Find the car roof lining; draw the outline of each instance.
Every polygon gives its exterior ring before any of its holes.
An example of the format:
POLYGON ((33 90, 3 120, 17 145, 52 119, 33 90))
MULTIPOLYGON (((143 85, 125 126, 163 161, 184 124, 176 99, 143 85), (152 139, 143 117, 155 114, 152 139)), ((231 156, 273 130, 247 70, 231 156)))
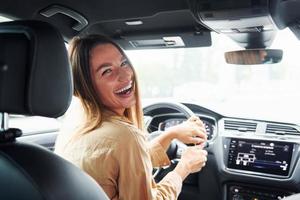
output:
MULTIPOLYGON (((185 32, 185 30, 204 31, 216 31, 213 27, 208 26, 202 21, 198 19, 193 7, 193 1, 205 6, 203 7, 209 10, 223 9, 224 13, 229 12, 227 4, 234 5, 232 0, 172 0, 166 0, 162 1, 158 0, 147 1, 133 0, 130 1, 126 0, 121 1, 113 0, 91 0, 87 3, 79 0, 62 0, 58 1, 50 0, 31 0, 24 3, 17 0, 6 0, 1 4, 0 13, 13 19, 34 19, 49 22, 60 30, 67 41, 76 35, 80 35, 92 33, 101 33, 114 38, 123 38, 120 36, 131 37, 145 35, 156 35, 173 32, 185 32), (79 32, 71 28, 77 23, 75 20, 62 14, 58 14, 48 18, 40 14, 41 11, 52 5, 58 5, 70 8, 88 20, 88 26, 79 32), (125 21, 141 20, 145 23, 139 26, 129 26, 125 24, 125 21), (214 7, 217 3, 218 7, 214 7)), ((267 5, 267 9, 272 18, 271 23, 279 29, 283 29, 289 26, 296 26, 300 17, 299 8, 300 10, 300 1, 288 0, 244 0, 243 6, 246 5, 252 6, 267 5)), ((254 45, 255 41, 249 40, 253 37, 250 32, 248 37, 244 37, 243 41, 239 43, 241 36, 237 36, 238 39, 234 39, 231 34, 230 38, 236 41, 242 47, 268 47, 269 43, 254 45), (249 45, 244 44, 252 41, 253 44, 249 45)), ((241 2, 239 2, 236 9, 240 6, 241 2)), ((299 29, 295 29, 295 34, 299 29)), ((249 18, 251 22, 251 16, 249 18)))

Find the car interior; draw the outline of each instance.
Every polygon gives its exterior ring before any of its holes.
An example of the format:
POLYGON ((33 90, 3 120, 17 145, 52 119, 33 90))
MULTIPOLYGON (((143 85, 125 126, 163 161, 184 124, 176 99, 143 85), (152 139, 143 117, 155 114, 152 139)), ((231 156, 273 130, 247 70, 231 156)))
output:
MULTIPOLYGON (((226 37, 240 48, 224 52, 224 57, 212 60, 224 59, 228 65, 233 66, 242 71, 249 66, 265 66, 280 64, 286 57, 286 51, 279 49, 273 49, 272 45, 280 33, 288 30, 298 43, 300 39, 300 0, 171 0, 158 1, 134 0, 114 1, 94 0, 82 1, 29 0, 25 2, 14 0, 2 0, 0 10, 0 117, 1 121, 0 140, 0 199, 107 199, 105 194, 95 181, 78 168, 53 153, 56 138, 65 114, 72 101, 72 77, 67 55, 68 42, 75 36, 90 34, 102 34, 111 38, 117 43, 130 55, 137 51, 199 49, 206 51, 214 45, 214 37, 226 37)), ((208 138, 205 148, 208 152, 208 159, 205 167, 200 172, 189 175, 184 181, 182 191, 177 199, 184 200, 275 200, 282 199, 293 200, 300 199, 300 164, 298 160, 300 153, 300 124, 297 106, 292 106, 289 114, 294 120, 284 120, 261 116, 241 115, 242 109, 238 109, 239 115, 225 114, 217 109, 217 105, 208 106, 200 101, 185 101, 180 98, 158 98, 143 101, 144 117, 150 140, 170 127, 183 122, 192 115, 198 116, 204 122, 208 138)), ((167 152, 171 166, 153 169, 153 176, 157 182, 175 167, 186 145, 174 139, 167 152)), ((166 67, 153 73, 150 68, 141 68, 137 71, 142 73, 141 83, 146 76, 152 82, 174 83, 172 79, 180 79, 183 72, 178 69, 178 77, 170 77, 166 67), (168 78, 157 80, 158 74, 164 74, 168 78)), ((192 84, 178 89, 178 96, 184 96, 180 91, 191 91, 187 96, 196 98, 202 87, 197 84, 192 84)), ((249 114, 260 101, 252 104, 243 104, 242 107, 248 107, 249 114)), ((238 101, 227 105, 228 109, 240 108, 238 101)), ((216 94, 207 86, 206 92, 216 98, 223 91, 216 94)), ((275 99, 266 102, 272 108, 278 106, 275 99)), ((245 73, 236 73, 242 86, 245 73)), ((281 109, 270 111, 281 116, 281 109)), ((257 88, 251 88, 251 92, 264 86, 257 84, 257 88)), ((277 70, 275 74, 278 78, 283 71, 277 70)), ((206 62, 205 55, 198 62, 206 62)), ((195 74, 195 80, 200 79, 200 75, 195 74)), ((247 93, 247 97, 250 103, 252 97, 247 93)), ((183 73, 190 73, 187 66, 183 73)), ((287 37, 280 42, 287 43, 287 37)), ((289 98, 281 92, 282 98, 289 98)), ((155 58, 146 57, 147 61, 155 58)), ((297 77, 297 70, 292 74, 297 77)), ((168 92, 167 85, 163 92, 168 92)), ((295 83, 293 87, 300 89, 295 83)), ((279 89, 284 86, 276 85, 279 89)), ((215 82, 220 85, 225 83, 215 82)))
POLYGON ((72 95, 72 78, 65 46, 61 34, 52 26, 45 22, 35 21, 14 21, 0 24, 1 54, 1 109, 0 166, 0 181, 1 185, 0 194, 0 199, 106 199, 105 193, 92 178, 88 176, 72 164, 59 157, 48 150, 37 145, 27 143, 17 142, 14 139, 22 135, 22 130, 15 128, 7 128, 8 117, 6 113, 12 113, 26 115, 37 115, 51 117, 56 117, 61 115, 69 106, 72 95), (49 54, 42 50, 46 47, 53 53, 49 54))

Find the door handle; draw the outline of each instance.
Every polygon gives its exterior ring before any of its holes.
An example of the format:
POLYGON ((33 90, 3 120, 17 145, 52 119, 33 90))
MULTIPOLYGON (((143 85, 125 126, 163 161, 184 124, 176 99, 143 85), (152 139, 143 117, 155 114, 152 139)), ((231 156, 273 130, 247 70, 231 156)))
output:
POLYGON ((85 28, 88 24, 88 22, 86 18, 77 12, 71 9, 58 5, 53 5, 51 6, 46 8, 41 11, 40 10, 40 14, 48 18, 56 14, 62 14, 67 16, 77 21, 78 23, 74 26, 72 28, 77 31, 80 31, 85 28))

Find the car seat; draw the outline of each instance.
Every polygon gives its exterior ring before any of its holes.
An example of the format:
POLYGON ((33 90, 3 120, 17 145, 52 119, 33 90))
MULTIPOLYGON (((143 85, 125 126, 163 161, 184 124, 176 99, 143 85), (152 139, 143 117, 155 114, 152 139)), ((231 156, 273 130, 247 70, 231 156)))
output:
POLYGON ((1 126, 0 133, 0 200, 101 200, 108 199, 101 187, 89 176, 84 172, 72 164, 48 150, 38 145, 16 141, 16 137, 21 136, 22 130, 7 127, 7 120, 8 114, 35 115, 49 117, 56 117, 61 116, 65 112, 69 105, 72 97, 72 78, 65 45, 62 37, 58 31, 52 26, 46 22, 34 21, 14 21, 8 22, 0 23, 0 121, 1 126))

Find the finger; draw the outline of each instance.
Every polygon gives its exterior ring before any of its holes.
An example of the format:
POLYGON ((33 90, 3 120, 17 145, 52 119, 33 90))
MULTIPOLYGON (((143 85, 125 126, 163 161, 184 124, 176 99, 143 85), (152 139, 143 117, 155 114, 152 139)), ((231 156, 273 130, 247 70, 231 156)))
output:
POLYGON ((204 150, 203 149, 202 145, 197 145, 189 147, 196 151, 198 152, 196 152, 200 159, 200 157, 205 157, 207 152, 204 150))
POLYGON ((193 128, 192 135, 193 133, 193 136, 201 138, 206 140, 207 138, 207 134, 205 130, 200 128, 193 128))
POLYGON ((202 124, 204 123, 200 120, 200 118, 196 116, 193 116, 189 118, 188 121, 191 122, 202 124))
POLYGON ((206 131, 205 127, 199 126, 198 125, 194 127, 201 132, 206 133, 206 131))
POLYGON ((207 160, 206 156, 207 158, 208 152, 205 150, 201 149, 202 156, 203 154, 207 160))
POLYGON ((193 122, 195 122, 199 120, 199 117, 198 117, 194 115, 195 116, 191 116, 188 120, 188 121, 193 122))
POLYGON ((199 137, 192 137, 189 142, 190 143, 192 143, 198 145, 203 143, 207 140, 199 137))
POLYGON ((207 157, 205 155, 203 158, 203 162, 207 162, 207 157))
POLYGON ((203 162, 204 164, 205 165, 207 161, 207 157, 206 156, 202 156, 204 157, 200 157, 202 158, 198 161, 200 161, 199 164, 200 162, 203 166, 203 162))
POLYGON ((206 161, 205 159, 206 162, 208 153, 207 151, 203 149, 203 145, 195 145, 197 146, 193 146, 194 148, 198 150, 198 156, 199 154, 201 158, 204 159, 205 157, 206 161))
POLYGON ((190 152, 191 150, 194 154, 195 155, 199 155, 199 151, 200 149, 199 145, 194 145, 196 146, 188 146, 188 148, 186 149, 190 149, 190 152))
POLYGON ((199 119, 197 120, 196 120, 193 122, 202 127, 205 127, 205 124, 199 119))
POLYGON ((201 149, 208 147, 209 145, 210 144, 206 141, 202 142, 201 144, 198 144, 203 148, 201 149))
POLYGON ((201 145, 201 149, 204 149, 202 148, 207 147, 206 143, 207 139, 207 135, 203 136, 205 137, 193 136, 187 137, 185 141, 184 142, 184 143, 189 144, 195 144, 193 145, 197 146, 201 145))

